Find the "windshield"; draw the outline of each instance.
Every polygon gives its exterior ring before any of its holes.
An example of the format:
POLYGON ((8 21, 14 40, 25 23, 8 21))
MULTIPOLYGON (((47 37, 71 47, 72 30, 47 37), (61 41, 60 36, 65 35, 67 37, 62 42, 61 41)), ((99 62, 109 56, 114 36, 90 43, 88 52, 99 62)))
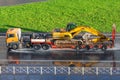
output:
POLYGON ((8 34, 7 37, 9 38, 14 37, 14 34, 8 34))

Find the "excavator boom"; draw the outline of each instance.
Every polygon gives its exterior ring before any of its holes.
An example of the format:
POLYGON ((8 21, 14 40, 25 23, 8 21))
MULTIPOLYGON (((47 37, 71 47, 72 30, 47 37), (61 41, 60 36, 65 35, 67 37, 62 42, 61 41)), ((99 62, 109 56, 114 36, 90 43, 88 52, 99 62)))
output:
POLYGON ((94 38, 90 41, 93 41, 95 43, 101 41, 101 42, 104 41, 109 40, 111 39, 107 37, 100 32, 95 29, 91 27, 83 26, 77 26, 77 27, 73 29, 69 32, 72 36, 73 39, 76 35, 77 35, 82 32, 86 32, 92 34, 90 35, 94 35, 98 38, 94 38))
POLYGON ((95 29, 94 29, 91 27, 81 26, 79 26, 74 29, 70 31, 70 35, 71 33, 73 38, 75 36, 77 35, 81 32, 83 31, 88 32, 94 35, 99 36, 102 38, 106 38, 106 36, 105 36, 101 33, 95 29))

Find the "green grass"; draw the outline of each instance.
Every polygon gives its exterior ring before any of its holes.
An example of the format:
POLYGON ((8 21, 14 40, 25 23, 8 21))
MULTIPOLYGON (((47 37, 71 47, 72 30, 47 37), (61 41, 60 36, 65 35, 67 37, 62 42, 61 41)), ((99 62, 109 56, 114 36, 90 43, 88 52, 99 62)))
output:
POLYGON ((40 32, 40 31, 45 32, 49 32, 53 30, 55 28, 65 28, 67 23, 72 22, 76 23, 78 25, 83 25, 92 27, 102 32, 111 32, 111 28, 113 23, 115 23, 117 27, 117 32, 120 32, 120 1, 118 0, 47 0, 49 1, 42 2, 38 2, 26 4, 11 6, 0 7, 0 32, 6 32, 7 29, 11 27, 21 27, 23 32, 29 31, 40 32))

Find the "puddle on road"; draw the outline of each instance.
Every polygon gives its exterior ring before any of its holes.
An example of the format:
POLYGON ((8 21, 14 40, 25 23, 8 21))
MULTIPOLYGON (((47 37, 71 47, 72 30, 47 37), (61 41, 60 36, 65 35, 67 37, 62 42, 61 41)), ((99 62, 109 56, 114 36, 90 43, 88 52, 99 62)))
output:
POLYGON ((16 62, 12 63, 9 64, 18 64, 16 63, 18 60, 20 64, 37 64, 41 65, 39 64, 44 65, 53 65, 53 62, 57 62, 56 61, 65 63, 70 61, 83 63, 84 64, 88 63, 92 64, 90 63, 96 63, 92 66, 101 67, 105 67, 103 66, 109 67, 107 66, 111 67, 109 66, 114 66, 114 63, 116 66, 116 63, 112 62, 108 62, 109 60, 111 61, 115 61, 113 60, 114 58, 112 57, 115 57, 111 54, 79 54, 75 55, 77 54, 70 52, 72 53, 53 53, 37 54, 31 54, 15 53, 9 53, 7 58, 9 61, 16 60, 14 61, 16 62), (103 61, 105 62, 100 62, 103 61))
POLYGON ((105 53, 101 53, 103 54, 99 53, 99 54, 95 53, 91 54, 93 53, 88 54, 90 53, 78 53, 74 52, 70 51, 72 52, 68 51, 69 52, 65 51, 67 52, 57 51, 59 52, 53 51, 46 51, 48 52, 37 53, 39 54, 35 53, 25 53, 27 54, 21 53, 9 53, 8 56, 12 56, 14 58, 16 56, 21 60, 42 60, 40 59, 45 60, 112 60, 112 56, 111 58, 112 54, 111 56, 112 53, 109 53, 112 51, 105 53))

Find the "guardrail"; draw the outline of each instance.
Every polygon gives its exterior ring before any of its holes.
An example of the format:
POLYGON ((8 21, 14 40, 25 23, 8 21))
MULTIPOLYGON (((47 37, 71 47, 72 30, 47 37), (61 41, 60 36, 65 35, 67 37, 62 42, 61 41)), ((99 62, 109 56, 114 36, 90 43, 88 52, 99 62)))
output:
POLYGON ((0 69, 0 74, 26 74, 24 75, 29 74, 37 74, 41 75, 46 74, 51 74, 55 75, 60 74, 70 75, 74 74, 85 75, 106 75, 104 74, 111 75, 120 75, 120 68, 119 66, 115 67, 114 64, 117 63, 115 64, 119 65, 120 61, 100 61, 94 60, 96 61, 90 60, 92 61, 88 60, 12 60, 8 59, 10 60, 0 60, 0 62, 7 63, 5 64, 1 64, 0 69), (92 67, 77 66, 73 67, 69 67, 69 65, 64 65, 70 62, 73 62, 74 64, 74 62, 79 64, 94 63, 90 66, 92 67), (53 62, 60 62, 61 64, 62 65, 57 65, 53 62))
POLYGON ((120 75, 120 67, 114 67, 116 68, 110 67, 53 67, 55 66, 48 67, 44 66, 46 67, 42 66, 0 66, 0 74, 26 74, 24 75, 29 74, 37 74, 41 75, 46 74, 52 74, 56 75, 60 74, 71 75, 75 74, 84 75, 106 75, 104 74, 111 75, 120 75))

